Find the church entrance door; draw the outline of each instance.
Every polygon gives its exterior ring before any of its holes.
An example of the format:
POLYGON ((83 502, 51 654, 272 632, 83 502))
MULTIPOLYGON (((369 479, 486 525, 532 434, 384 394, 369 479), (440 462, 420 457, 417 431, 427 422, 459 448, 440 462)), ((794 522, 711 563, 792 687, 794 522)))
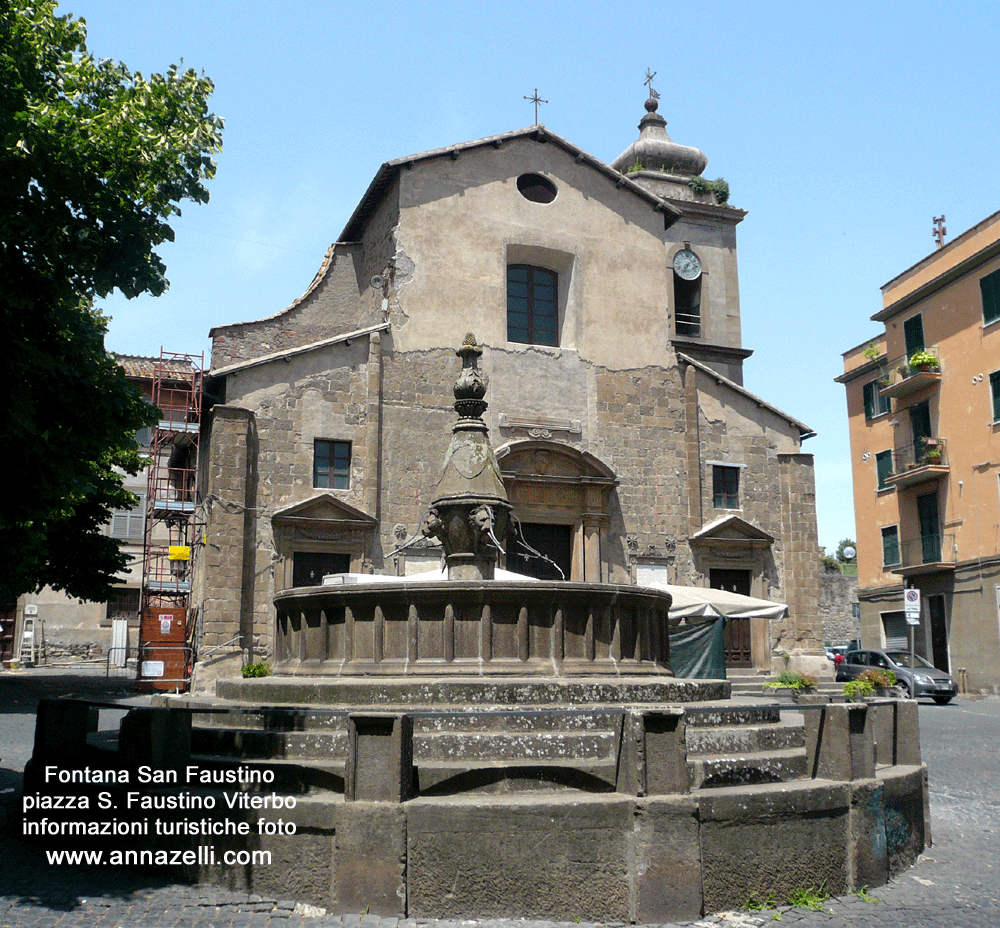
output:
POLYGON ((570 525, 536 523, 520 523, 526 543, 550 560, 541 559, 527 551, 516 541, 512 538, 508 541, 507 552, 507 569, 543 580, 555 580, 570 579, 571 571, 572 529, 570 525), (562 577, 554 565, 557 565, 564 572, 562 577))
MULTIPOLYGON (((752 667, 751 622, 749 618, 726 619, 725 642, 726 666, 735 668, 752 667)), ((711 569, 710 574, 710 587, 749 596, 751 587, 751 575, 749 570, 723 569, 711 569)))

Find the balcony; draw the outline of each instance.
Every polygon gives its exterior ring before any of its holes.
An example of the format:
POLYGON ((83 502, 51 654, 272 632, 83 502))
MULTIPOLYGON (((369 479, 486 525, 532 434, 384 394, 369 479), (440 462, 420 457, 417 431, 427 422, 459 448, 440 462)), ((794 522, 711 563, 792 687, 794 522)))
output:
POLYGON ((900 398, 932 385, 939 383, 941 379, 941 364, 937 347, 932 346, 913 353, 909 357, 905 355, 888 362, 888 371, 880 382, 880 395, 884 397, 900 398))
POLYGON ((945 534, 935 533, 903 541, 900 546, 900 555, 899 564, 891 569, 891 573, 904 577, 954 570, 957 560, 955 540, 954 534, 945 534))
POLYGON ((948 474, 950 470, 948 459, 946 440, 938 438, 926 438, 915 444, 893 450, 893 472, 884 478, 885 486, 893 486, 898 489, 938 479, 948 474))

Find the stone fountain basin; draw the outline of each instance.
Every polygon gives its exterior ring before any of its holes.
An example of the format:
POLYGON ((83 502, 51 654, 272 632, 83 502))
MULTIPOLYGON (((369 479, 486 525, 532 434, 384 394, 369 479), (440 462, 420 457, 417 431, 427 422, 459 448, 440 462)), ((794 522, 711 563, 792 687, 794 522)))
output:
POLYGON ((278 593, 274 600, 277 611, 275 673, 281 675, 487 676, 570 677, 671 676, 668 627, 671 598, 666 592, 626 585, 570 582, 417 580, 394 580, 297 588, 278 593))

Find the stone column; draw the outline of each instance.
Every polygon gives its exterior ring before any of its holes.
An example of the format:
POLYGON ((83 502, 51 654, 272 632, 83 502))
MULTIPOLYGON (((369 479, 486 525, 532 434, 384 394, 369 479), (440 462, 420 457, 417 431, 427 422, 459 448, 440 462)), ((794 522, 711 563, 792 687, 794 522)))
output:
POLYGON ((208 455, 203 493, 205 512, 204 544, 197 573, 194 600, 199 610, 199 634, 196 644, 199 657, 192 678, 191 692, 213 692, 215 679, 239 675, 243 648, 251 648, 253 633, 253 570, 256 548, 256 518, 253 508, 256 434, 253 412, 243 408, 220 405, 212 409, 207 442, 202 445, 202 453, 208 455))
POLYGON ((822 623, 819 611, 819 567, 813 455, 799 453, 778 454, 781 501, 782 550, 785 597, 789 610, 782 647, 792 656, 788 668, 799 671, 827 675, 829 670, 822 647, 822 623))

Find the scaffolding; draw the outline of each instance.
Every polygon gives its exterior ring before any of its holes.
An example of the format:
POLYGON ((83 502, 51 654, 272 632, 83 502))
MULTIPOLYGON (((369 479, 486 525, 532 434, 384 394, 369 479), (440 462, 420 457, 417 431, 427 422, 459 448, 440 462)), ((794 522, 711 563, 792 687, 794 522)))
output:
POLYGON ((156 689, 184 689, 190 672, 190 618, 192 567, 197 499, 197 471, 201 423, 204 355, 169 352, 162 350, 154 368, 151 401, 160 411, 160 420, 152 429, 147 485, 140 623, 138 681, 156 689))

